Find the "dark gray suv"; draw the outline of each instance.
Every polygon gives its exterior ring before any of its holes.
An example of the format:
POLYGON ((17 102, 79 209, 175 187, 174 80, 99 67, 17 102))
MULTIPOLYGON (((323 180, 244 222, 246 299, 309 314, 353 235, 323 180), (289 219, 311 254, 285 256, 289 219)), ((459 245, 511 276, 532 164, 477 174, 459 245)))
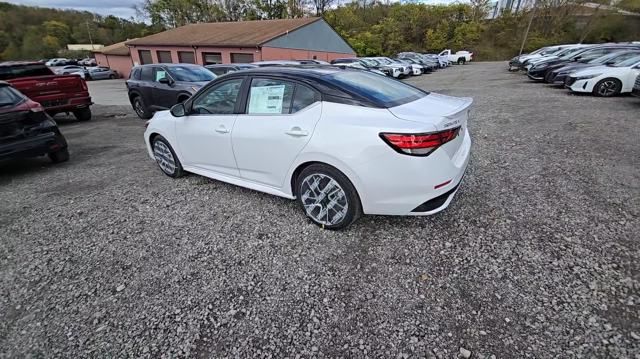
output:
POLYGON ((138 66, 133 68, 126 83, 130 101, 137 115, 143 119, 150 119, 154 112, 171 108, 175 104, 183 102, 198 90, 217 76, 200 65, 188 64, 151 64, 138 66))

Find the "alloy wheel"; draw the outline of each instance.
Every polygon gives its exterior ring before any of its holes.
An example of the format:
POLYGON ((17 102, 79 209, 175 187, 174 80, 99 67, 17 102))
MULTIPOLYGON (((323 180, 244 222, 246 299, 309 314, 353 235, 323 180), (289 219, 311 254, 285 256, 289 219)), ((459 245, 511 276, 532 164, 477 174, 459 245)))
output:
POLYGON ((163 142, 158 140, 154 142, 153 150, 155 159, 162 171, 169 175, 174 174, 176 169, 176 165, 174 157, 171 151, 167 145, 163 142))
POLYGON ((609 96, 615 93, 617 89, 617 84, 615 81, 611 80, 607 80, 607 81, 602 82, 598 89, 598 94, 602 96, 609 96))
POLYGON ((319 173, 314 173, 304 178, 300 186, 301 200, 307 215, 320 224, 325 225, 335 225, 341 222, 345 217, 347 213, 349 205, 345 191, 338 183, 338 182, 329 176, 319 173))
POLYGON ((142 106, 142 104, 140 100, 138 99, 136 99, 134 105, 136 113, 141 117, 143 117, 145 112, 142 106))

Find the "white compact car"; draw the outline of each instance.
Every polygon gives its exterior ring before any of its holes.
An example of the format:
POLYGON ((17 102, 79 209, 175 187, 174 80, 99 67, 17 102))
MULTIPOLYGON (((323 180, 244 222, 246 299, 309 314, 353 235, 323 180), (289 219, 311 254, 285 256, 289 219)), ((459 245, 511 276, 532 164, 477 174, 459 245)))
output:
POLYGON ((566 80, 565 87, 574 92, 583 92, 592 93, 597 96, 605 97, 609 97, 624 93, 629 93, 633 90, 635 79, 640 73, 640 55, 611 65, 605 65, 592 67, 572 73, 566 80))
POLYGON ((343 229, 363 214, 396 215, 430 215, 447 208, 458 189, 469 160, 471 141, 467 126, 472 100, 429 93, 390 78, 359 70, 324 67, 263 67, 228 74, 209 83, 184 103, 176 105, 169 111, 158 112, 148 123, 144 136, 149 154, 167 176, 180 177, 185 171, 298 201, 308 217, 315 223, 328 229, 343 229))

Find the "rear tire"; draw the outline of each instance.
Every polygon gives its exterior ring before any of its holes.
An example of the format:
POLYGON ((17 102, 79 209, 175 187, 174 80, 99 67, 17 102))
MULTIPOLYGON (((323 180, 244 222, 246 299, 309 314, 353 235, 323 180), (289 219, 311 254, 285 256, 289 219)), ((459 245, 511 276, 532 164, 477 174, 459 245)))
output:
POLYGON ((317 225, 325 229, 334 230, 343 229, 357 220, 362 214, 361 203, 357 192, 350 180, 338 170, 325 164, 312 164, 301 171, 296 180, 296 193, 298 202, 309 219, 317 225))
POLYGON ((622 88, 622 84, 619 79, 611 78, 606 78, 601 80, 594 86, 593 91, 593 95, 601 97, 611 97, 615 96, 619 94, 622 88))
POLYGON ((132 101, 132 105, 134 110, 138 116, 142 119, 149 119, 152 117, 152 113, 147 109, 141 96, 135 96, 132 101))
POLYGON ((165 138, 159 135, 153 139, 151 144, 156 161, 162 172, 168 176, 173 178, 177 178, 183 176, 184 172, 180 162, 177 156, 171 146, 165 138))
POLYGON ((116 76, 114 74, 110 74, 112 75, 109 75, 109 79, 116 79, 116 76))
POLYGON ((70 156, 67 148, 64 148, 64 149, 54 152, 48 154, 48 156, 53 163, 59 163, 68 161, 70 156))
POLYGON ((458 59, 457 62, 458 65, 464 65, 466 61, 467 60, 463 57, 462 57, 458 59))
POLYGON ((92 115, 91 110, 88 106, 84 108, 73 111, 73 113, 75 117, 78 121, 87 121, 91 120, 92 115))

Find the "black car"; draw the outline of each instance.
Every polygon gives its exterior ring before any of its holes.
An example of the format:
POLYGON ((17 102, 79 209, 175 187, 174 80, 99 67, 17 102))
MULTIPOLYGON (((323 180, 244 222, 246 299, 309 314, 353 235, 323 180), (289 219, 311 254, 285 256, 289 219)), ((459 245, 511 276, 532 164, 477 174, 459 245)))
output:
POLYGON ((51 161, 55 163, 67 161, 69 156, 66 140, 59 130, 55 121, 45 112, 43 107, 25 96, 6 82, 0 80, 0 160, 16 159, 48 155, 51 161))
POLYGON ((200 65, 188 64, 151 64, 133 67, 126 84, 130 101, 137 115, 144 120, 152 117, 154 111, 170 109, 175 104, 183 102, 204 85, 217 77, 214 73, 200 65))
POLYGON ((560 85, 564 85, 565 80, 570 73, 579 70, 590 67, 609 64, 610 65, 620 61, 623 61, 629 58, 637 56, 640 54, 640 49, 628 51, 624 50, 619 52, 615 52, 590 60, 582 60, 575 62, 573 62, 547 72, 545 76, 545 82, 560 85))
POLYGON ((531 80, 538 81, 544 81, 546 74, 553 70, 564 66, 569 63, 584 60, 589 61, 613 52, 616 52, 624 50, 640 49, 640 45, 616 44, 609 45, 599 45, 587 47, 558 58, 554 58, 539 62, 534 65, 528 70, 527 75, 531 80))
POLYGON ((243 70, 249 69, 258 67, 256 65, 248 64, 216 64, 214 65, 209 65, 205 66, 208 70, 212 72, 217 76, 221 76, 228 73, 243 70))

